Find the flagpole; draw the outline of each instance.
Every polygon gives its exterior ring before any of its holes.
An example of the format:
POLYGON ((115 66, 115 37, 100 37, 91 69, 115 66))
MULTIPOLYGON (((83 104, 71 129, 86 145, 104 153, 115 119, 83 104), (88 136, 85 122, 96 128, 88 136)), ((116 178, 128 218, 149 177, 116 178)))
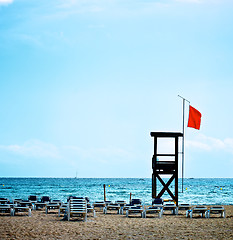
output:
POLYGON ((185 113, 185 101, 189 102, 190 105, 190 101, 189 101, 183 97, 179 95, 177 96, 181 98, 182 98, 183 102, 183 134, 182 149, 182 194, 183 192, 183 187, 184 171, 184 151, 185 147, 184 147, 185 131, 184 127, 185 113))

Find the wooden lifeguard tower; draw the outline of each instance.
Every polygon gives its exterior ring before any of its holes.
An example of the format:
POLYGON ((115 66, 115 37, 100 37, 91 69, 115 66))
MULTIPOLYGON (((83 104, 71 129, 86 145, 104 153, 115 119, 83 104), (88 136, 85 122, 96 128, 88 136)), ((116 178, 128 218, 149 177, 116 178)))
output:
POLYGON ((154 139, 154 154, 152 158, 152 167, 153 171, 152 176, 152 198, 161 198, 163 194, 164 194, 166 190, 170 196, 177 206, 178 206, 178 156, 179 154, 178 149, 179 137, 183 137, 183 133, 177 132, 151 132, 151 137, 155 138, 154 139), (175 140, 175 152, 173 153, 158 153, 158 138, 171 138, 175 140), (157 179, 161 183, 163 187, 161 191, 157 194, 157 179), (170 190, 169 187, 173 180, 175 181, 175 193, 170 190), (167 183, 164 182, 162 178, 163 175, 171 175, 171 176, 167 183), (164 157, 170 157, 169 161, 167 161, 159 160, 159 157, 163 158, 164 157))

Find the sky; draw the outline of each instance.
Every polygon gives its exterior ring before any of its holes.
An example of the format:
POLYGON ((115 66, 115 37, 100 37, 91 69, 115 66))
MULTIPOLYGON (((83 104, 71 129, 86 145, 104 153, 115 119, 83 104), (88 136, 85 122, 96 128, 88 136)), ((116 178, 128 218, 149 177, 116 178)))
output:
MULTIPOLYGON (((214 178, 233 177, 233 113, 232 109, 233 97, 233 13, 233 1, 228 0, 51 0, 0 0, 0 177, 76 177, 126 177, 150 178, 152 173, 153 139, 149 132, 182 132, 182 100, 178 95, 184 96, 202 114, 201 130, 187 128, 189 103, 185 103, 185 177, 214 178)), ((173 150, 173 143, 169 140, 159 142, 159 152, 164 153, 173 150)), ((179 177, 181 172, 181 157, 179 163, 179 177)))

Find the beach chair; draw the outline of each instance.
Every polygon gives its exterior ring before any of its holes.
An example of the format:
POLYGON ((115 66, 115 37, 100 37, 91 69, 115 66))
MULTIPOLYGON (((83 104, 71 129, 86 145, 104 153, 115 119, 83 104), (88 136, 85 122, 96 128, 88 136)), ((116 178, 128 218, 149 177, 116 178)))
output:
POLYGON ((204 217, 204 215, 207 219, 208 217, 208 211, 207 207, 200 205, 198 205, 193 207, 191 208, 193 209, 187 210, 186 215, 186 217, 188 217, 192 218, 194 214, 198 214, 202 216, 200 217, 204 217))
POLYGON ((96 215, 95 210, 93 206, 94 205, 92 205, 89 203, 87 203, 87 213, 93 213, 93 216, 95 219, 96 215))
POLYGON ((130 206, 126 211, 126 217, 129 217, 129 215, 134 214, 132 215, 140 214, 143 219, 144 215, 144 208, 143 210, 142 206, 138 205, 136 206, 130 206))
POLYGON ((155 205, 162 206, 164 202, 162 198, 156 198, 152 200, 152 205, 155 205))
POLYGON ((105 202, 106 206, 112 204, 113 204, 113 202, 109 200, 106 200, 105 202))
POLYGON ((60 218, 61 214, 66 214, 68 205, 68 203, 61 203, 61 205, 59 207, 58 214, 58 218, 59 216, 60 218))
POLYGON ((121 210, 120 212, 121 208, 120 204, 114 203, 115 204, 111 203, 113 204, 105 205, 107 206, 103 208, 103 213, 106 214, 107 214, 107 211, 110 210, 117 210, 117 214, 120 214, 121 210))
POLYGON ((32 203, 29 201, 20 201, 22 202, 18 202, 16 206, 15 204, 13 207, 14 211, 14 215, 16 215, 16 213, 27 212, 29 217, 30 216, 31 216, 32 203))
POLYGON ((37 202, 38 200, 37 196, 33 195, 29 195, 31 196, 28 196, 28 200, 32 202, 33 203, 37 202))
POLYGON ((152 199, 152 207, 162 209, 162 214, 163 212, 163 199, 159 198, 154 198, 156 199, 152 199))
POLYGON ((16 198, 18 199, 13 199, 13 204, 16 205, 23 201, 23 199, 16 198))
POLYGON ((50 197, 48 196, 42 196, 40 201, 38 201, 35 203, 34 204, 36 210, 38 210, 40 208, 44 208, 47 204, 47 203, 51 201, 50 197))
POLYGON ((220 214, 220 216, 224 218, 226 217, 225 214, 226 216, 225 212, 225 208, 222 206, 212 206, 208 211, 208 219, 211 215, 216 214, 220 214))
POLYGON ((11 217, 12 216, 14 215, 14 211, 12 207, 12 206, 9 205, 11 204, 0 204, 0 212, 3 213, 9 213, 11 217))
POLYGON ((85 197, 85 199, 87 203, 87 213, 93 213, 93 216, 95 219, 96 215, 95 210, 93 206, 90 202, 90 201, 89 197, 85 197))
POLYGON ((145 208, 143 214, 143 216, 145 219, 148 214, 152 215, 151 214, 155 215, 158 214, 158 217, 161 218, 163 213, 163 207, 161 206, 150 206, 145 208))
POLYGON ((140 199, 132 199, 130 202, 131 205, 136 206, 141 206, 142 204, 142 200, 140 199))
POLYGON ((124 200, 119 200, 115 201, 115 204, 118 204, 122 207, 126 205, 126 201, 124 200))
POLYGON ((24 207, 30 207, 31 210, 33 207, 33 203, 31 201, 27 200, 21 200, 23 201, 19 201, 17 205, 17 206, 24 207))
MULTIPOLYGON (((119 204, 121 208, 120 210, 120 214, 122 214, 123 216, 124 207, 127 205, 125 200, 119 200, 115 201, 115 204, 119 204)), ((127 207, 127 209, 128 209, 128 208, 127 207)))
POLYGON ((178 215, 178 207, 173 203, 167 203, 163 205, 163 212, 168 211, 172 211, 170 212, 174 215, 178 215))
POLYGON ((96 208, 99 209, 103 210, 106 206, 106 205, 105 201, 97 201, 93 203, 93 206, 95 210, 96 208))
POLYGON ((122 207, 121 208, 121 213, 123 216, 124 213, 124 209, 126 211, 131 207, 133 206, 130 204, 126 204, 122 207))
POLYGON ((0 198, 0 204, 6 204, 10 201, 9 200, 8 198, 0 198))
POLYGON ((126 211, 133 206, 135 206, 142 207, 142 203, 141 199, 132 199, 129 204, 125 204, 121 209, 121 214, 124 214, 124 209, 126 211))
POLYGON ((61 206, 61 201, 59 200, 53 200, 51 201, 47 203, 46 202, 45 211, 47 215, 49 211, 49 210, 54 209, 52 210, 57 209, 59 212, 60 204, 61 206))
POLYGON ((178 206, 178 210, 185 210, 186 211, 191 209, 192 207, 192 205, 188 204, 179 204, 178 206))
POLYGON ((80 216, 84 218, 84 221, 88 220, 87 219, 87 204, 85 198, 71 198, 69 201, 67 211, 67 217, 69 222, 70 220, 70 218, 74 216, 80 216))

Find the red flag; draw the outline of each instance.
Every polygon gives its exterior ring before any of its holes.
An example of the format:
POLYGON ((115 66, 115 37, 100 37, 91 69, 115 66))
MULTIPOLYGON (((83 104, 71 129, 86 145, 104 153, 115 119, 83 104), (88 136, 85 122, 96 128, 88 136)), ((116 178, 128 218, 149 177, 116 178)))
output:
POLYGON ((198 110, 194 108, 190 105, 189 108, 189 112, 188 127, 191 127, 199 130, 200 129, 201 119, 202 115, 201 114, 198 110))

